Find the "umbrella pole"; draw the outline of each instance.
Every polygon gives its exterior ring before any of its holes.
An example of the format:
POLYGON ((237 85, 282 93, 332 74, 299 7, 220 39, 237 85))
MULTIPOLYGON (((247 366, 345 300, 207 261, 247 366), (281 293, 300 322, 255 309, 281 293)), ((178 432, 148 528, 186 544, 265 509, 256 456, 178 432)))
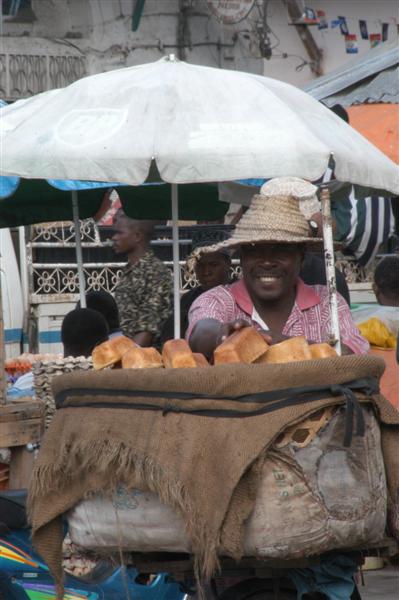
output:
MULTIPOLYGON (((6 400, 6 383, 5 360, 5 352, 4 325, 2 303, 2 296, 1 273, 1 267, 0 269, 0 405, 5 404, 6 400)), ((0 257, 0 263, 1 261, 1 255, 0 257)))
POLYGON ((28 350, 29 342, 25 343, 25 339, 28 339, 29 323, 29 302, 30 300, 29 295, 28 272, 27 268, 28 262, 27 258, 25 234, 25 226, 19 226, 18 229, 19 253, 19 262, 21 281, 23 300, 24 317, 23 318, 23 351, 25 351, 25 344, 28 350))
POLYGON ((328 189, 324 187, 321 192, 321 204, 323 223, 324 255, 325 259, 326 277, 329 299, 330 318, 331 326, 330 336, 336 351, 341 356, 341 343, 339 325, 337 294, 333 242, 332 224, 330 198, 330 194, 328 189))
POLYGON ((80 231, 79 214, 78 199, 78 195, 75 189, 72 193, 72 200, 73 218, 75 230, 75 235, 76 253, 78 274, 79 286, 80 304, 81 308, 86 308, 86 301, 85 290, 86 286, 83 268, 83 262, 81 240, 80 231))
POLYGON ((172 227, 173 249, 173 270, 174 292, 174 338, 176 339, 180 338, 181 333, 180 328, 180 276, 179 253, 178 217, 178 188, 176 184, 172 184, 171 188, 172 192, 172 227))

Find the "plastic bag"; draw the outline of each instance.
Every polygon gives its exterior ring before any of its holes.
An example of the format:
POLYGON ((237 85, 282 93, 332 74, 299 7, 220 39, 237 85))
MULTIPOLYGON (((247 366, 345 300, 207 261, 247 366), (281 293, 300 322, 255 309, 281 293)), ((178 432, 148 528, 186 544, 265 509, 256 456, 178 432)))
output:
POLYGON ((369 318, 377 318, 382 321, 394 336, 397 336, 399 332, 399 307, 384 306, 376 304, 364 304, 362 305, 358 305, 351 309, 351 314, 356 325, 366 322, 369 318))
POLYGON ((396 337, 388 328, 383 321, 375 317, 373 317, 358 325, 359 330, 362 336, 367 339, 372 346, 383 348, 396 348, 396 337))

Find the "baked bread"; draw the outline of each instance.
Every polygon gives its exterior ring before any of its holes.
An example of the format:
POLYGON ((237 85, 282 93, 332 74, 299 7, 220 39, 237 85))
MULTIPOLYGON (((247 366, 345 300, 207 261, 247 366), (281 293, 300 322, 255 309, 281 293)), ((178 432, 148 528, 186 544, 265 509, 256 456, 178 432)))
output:
POLYGON ((168 340, 164 345, 162 351, 162 357, 165 368, 195 368, 197 365, 192 352, 187 342, 182 339, 176 339, 172 340, 168 340))
POLYGON ((162 357, 156 349, 152 347, 144 347, 136 346, 125 353, 122 357, 122 368, 158 368, 163 367, 162 357))
POLYGON ((263 336, 253 327, 244 327, 231 335, 214 350, 214 365, 229 363, 244 363, 248 364, 254 362, 267 351, 269 347, 263 336))
POLYGON ((209 367, 210 365, 205 356, 201 353, 193 353, 193 356, 196 363, 196 365, 198 368, 209 367))
POLYGON ((334 348, 327 343, 320 343, 316 344, 309 345, 310 350, 312 359, 320 359, 339 356, 338 355, 334 348))
POLYGON ((271 363, 284 363, 297 361, 310 360, 312 356, 310 351, 310 347, 305 337, 301 336, 288 339, 276 344, 270 346, 267 352, 258 362, 270 364, 271 363))
POLYGON ((128 351, 138 346, 131 339, 125 336, 117 336, 102 343, 95 347, 92 353, 93 367, 98 370, 111 366, 121 361, 123 355, 128 351))

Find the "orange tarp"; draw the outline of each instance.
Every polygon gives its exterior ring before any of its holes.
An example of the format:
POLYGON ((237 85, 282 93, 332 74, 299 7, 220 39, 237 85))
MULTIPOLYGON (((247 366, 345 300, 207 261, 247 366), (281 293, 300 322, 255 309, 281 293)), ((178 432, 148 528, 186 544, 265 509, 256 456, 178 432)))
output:
POLYGON ((399 104, 366 104, 346 107, 349 115, 350 125, 352 126, 396 163, 399 164, 399 104))
POLYGON ((396 349, 379 349, 372 347, 369 353, 381 357, 385 360, 386 365, 386 369, 380 381, 380 386, 381 392, 399 411, 399 366, 396 360, 396 349))

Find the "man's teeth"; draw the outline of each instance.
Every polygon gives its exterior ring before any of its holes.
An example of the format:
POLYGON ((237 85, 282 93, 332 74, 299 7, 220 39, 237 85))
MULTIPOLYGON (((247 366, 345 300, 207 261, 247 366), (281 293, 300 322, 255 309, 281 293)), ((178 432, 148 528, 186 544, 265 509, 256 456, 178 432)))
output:
POLYGON ((267 276, 262 276, 258 278, 261 280, 259 281, 267 283, 268 282, 273 282, 277 280, 278 278, 279 277, 267 276))

